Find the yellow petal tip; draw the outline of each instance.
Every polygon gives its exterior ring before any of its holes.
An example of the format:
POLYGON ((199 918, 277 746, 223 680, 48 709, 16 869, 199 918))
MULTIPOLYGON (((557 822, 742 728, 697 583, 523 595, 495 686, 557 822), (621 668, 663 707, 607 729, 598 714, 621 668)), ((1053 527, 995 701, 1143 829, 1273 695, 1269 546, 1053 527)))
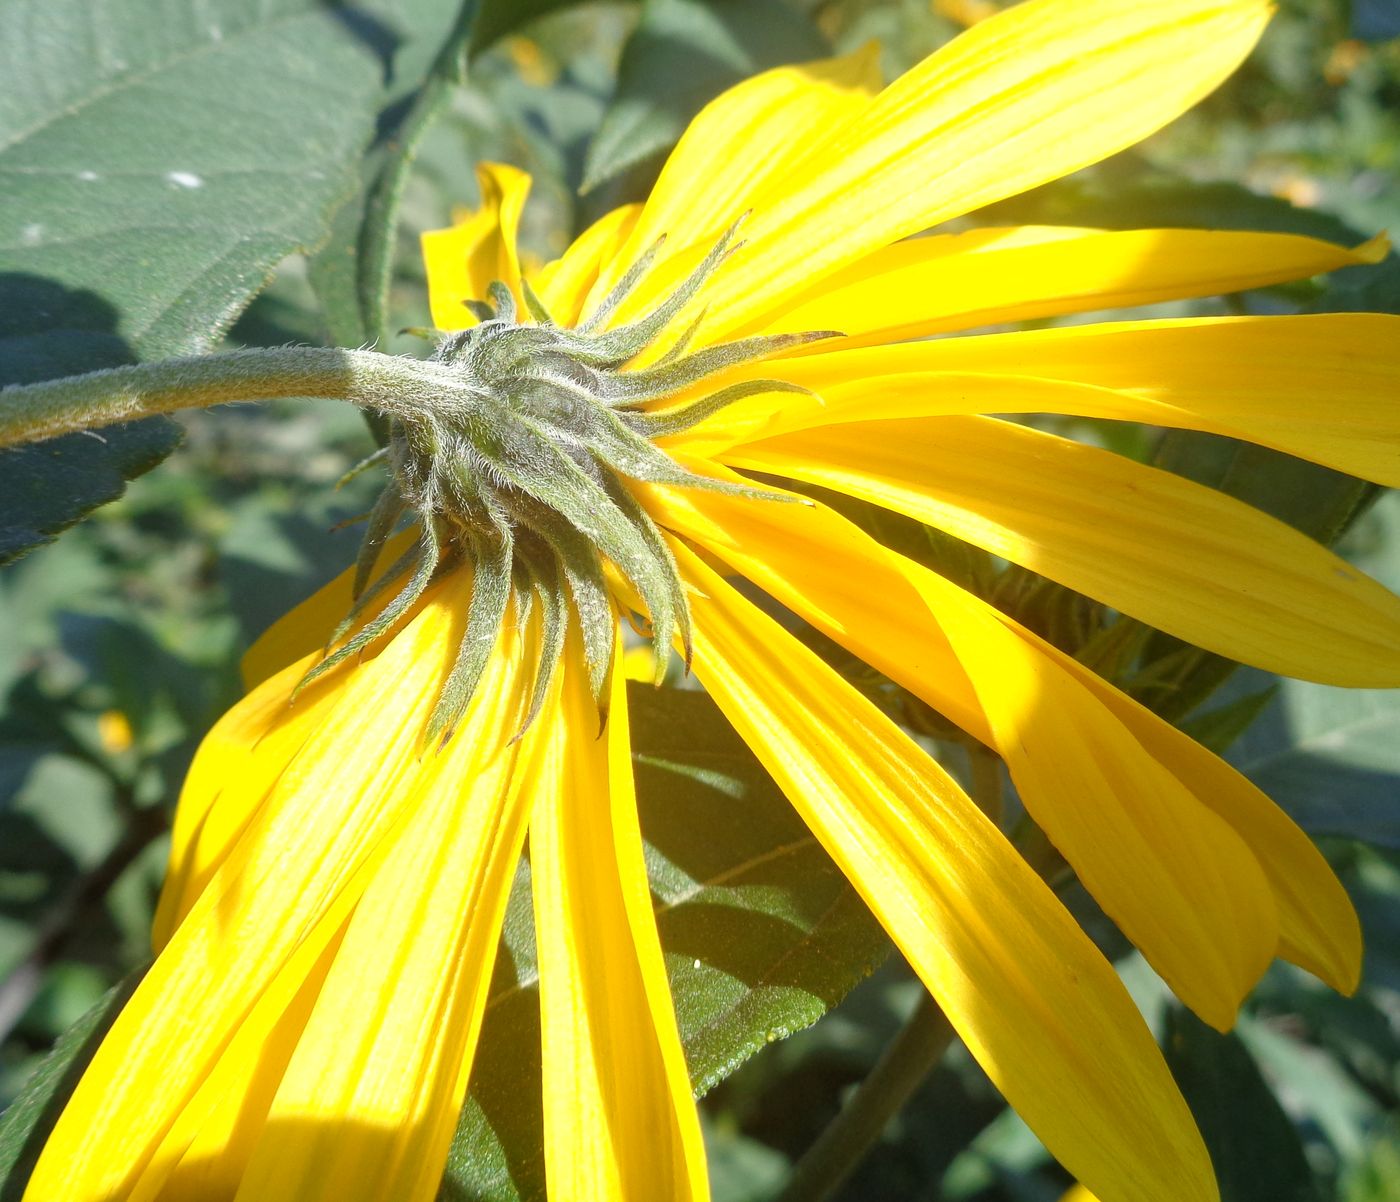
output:
POLYGON ((1387 231, 1383 231, 1353 249, 1353 254, 1359 263, 1370 265, 1378 264, 1386 258, 1390 252, 1392 244, 1387 231))

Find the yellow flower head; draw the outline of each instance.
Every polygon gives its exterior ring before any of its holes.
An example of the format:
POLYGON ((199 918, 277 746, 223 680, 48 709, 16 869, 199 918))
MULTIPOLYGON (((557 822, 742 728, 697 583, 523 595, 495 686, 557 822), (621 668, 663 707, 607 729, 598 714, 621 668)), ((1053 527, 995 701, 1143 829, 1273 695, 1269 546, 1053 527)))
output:
POLYGON ((1288 526, 1198 484, 989 414, 1051 412, 1200 429, 1253 441, 1385 484, 1400 483, 1397 318, 1359 315, 1144 321, 928 340, 935 333, 1259 286, 1378 257, 1300 237, 1173 230, 995 229, 911 239, 911 235, 1099 160, 1147 136, 1213 89, 1248 53, 1269 15, 1263 0, 1031 0, 988 18, 882 91, 871 53, 767 72, 723 94, 695 118, 645 203, 610 212, 550 265, 522 272, 515 236, 529 180, 511 167, 484 166, 480 212, 424 240, 440 360, 462 379, 462 408, 397 422, 390 447, 391 476, 358 567, 275 626, 247 658, 251 690, 205 740, 181 798, 153 968, 95 1056, 33 1175, 28 1202, 158 1199, 417 1202, 433 1197, 468 1081, 508 891, 528 830, 538 945, 548 1188, 555 1199, 705 1199, 703 1149, 652 910, 633 793, 618 621, 648 615, 660 673, 672 642, 896 942, 988 1074, 1070 1172, 1104 1202, 1207 1202, 1217 1196, 1205 1149, 1150 1035, 1111 967, 997 828, 898 726, 725 579, 738 573, 1002 755, 1030 812, 1112 918, 1191 1008, 1221 1029, 1276 954, 1348 991, 1359 974, 1359 927, 1322 856, 1280 810, 1227 764, 977 597, 875 542, 833 510, 739 476, 741 469, 822 486, 910 515, 1202 647, 1278 672, 1347 686, 1400 685, 1400 600, 1288 526), (415 532, 389 537, 403 510, 416 513, 415 532))

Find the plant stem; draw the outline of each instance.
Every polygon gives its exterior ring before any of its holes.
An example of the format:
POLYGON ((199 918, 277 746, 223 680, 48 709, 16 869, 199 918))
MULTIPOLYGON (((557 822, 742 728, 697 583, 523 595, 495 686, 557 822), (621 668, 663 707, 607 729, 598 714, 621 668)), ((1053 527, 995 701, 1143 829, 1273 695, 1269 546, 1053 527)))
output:
POLYGON ((797 1163, 777 1202, 820 1202, 831 1195, 851 1174, 878 1140, 886 1125, 916 1091, 943 1056, 955 1033, 934 999, 925 993, 913 1014, 885 1050, 877 1064, 856 1089, 853 1096, 797 1163))
POLYGON ((39 441, 62 434, 188 409, 231 402, 264 400, 281 397, 311 397, 337 399, 386 414, 421 414, 427 406, 471 405, 470 394, 459 377, 441 365, 367 351, 336 348, 288 347, 244 349, 218 354, 138 364, 0 390, 0 447, 39 441))

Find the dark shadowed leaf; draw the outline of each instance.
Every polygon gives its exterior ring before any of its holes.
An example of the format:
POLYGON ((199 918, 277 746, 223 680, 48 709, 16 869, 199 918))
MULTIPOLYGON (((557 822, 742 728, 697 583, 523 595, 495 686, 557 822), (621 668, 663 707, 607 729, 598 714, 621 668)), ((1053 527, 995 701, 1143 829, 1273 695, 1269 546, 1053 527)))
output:
POLYGON ((1296 1131, 1263 1079, 1250 1054, 1237 1036, 1217 1033, 1181 1007, 1174 1007, 1168 1016, 1164 1051, 1169 1065, 1207 1144, 1219 1181, 1222 1202, 1314 1202, 1319 1196, 1296 1131))
MULTIPOLYGON (((86 0, 0 0, 0 79, 0 281, 5 325, 0 355, 26 361, 0 367, 0 379, 38 379, 92 368, 91 341, 107 350, 107 362, 195 353, 214 343, 287 255, 325 240, 333 212, 352 194, 360 152, 370 139, 402 37, 391 5, 327 3, 323 0, 213 0, 196 6, 176 0, 114 0, 97 8, 86 0), (43 336, 46 371, 36 375, 27 361, 31 336, 43 336)), ((170 428, 160 425, 76 452, 62 447, 49 458, 93 470, 99 486, 65 500, 54 489, 42 496, 27 484, 16 495, 22 510, 3 542, 11 556, 120 493, 122 480, 150 467, 175 444, 170 428)), ((25 470, 41 471, 44 459, 31 459, 25 470)))
MULTIPOLYGON (((0 449, 0 566, 43 544, 91 510, 121 496, 128 481, 155 466, 179 444, 182 428, 167 418, 156 419, 110 427, 99 432, 74 434, 25 447, 0 449)), ((130 359, 124 343, 114 334, 45 327, 50 314, 62 321, 71 311, 72 294, 57 286, 16 284, 13 277, 0 276, 0 387, 118 365, 130 359), (55 308, 36 313, 30 306, 35 293, 50 297, 55 308)))
POLYGON ((646 161, 658 160, 679 138, 688 122, 710 99, 747 76, 779 64, 817 59, 831 52, 824 39, 810 20, 780 0, 646 0, 638 27, 624 48, 615 94, 588 152, 582 188, 586 191, 646 161))
POLYGON ((1230 758, 1309 832, 1316 835, 1341 835, 1400 850, 1400 696, 1392 691, 1346 690, 1287 680, 1279 682, 1277 696, 1231 751, 1230 758))
MULTIPOLYGON (((639 804, 657 916, 691 1076, 698 1093, 710 1088, 768 1042, 815 1022, 883 959, 889 947, 881 929, 748 750, 704 693, 630 685, 629 689, 639 804)), ((469 1097, 439 1197, 444 1200, 542 1198, 544 1190, 540 1145, 539 1021, 527 872, 521 873, 513 896, 469 1097)))

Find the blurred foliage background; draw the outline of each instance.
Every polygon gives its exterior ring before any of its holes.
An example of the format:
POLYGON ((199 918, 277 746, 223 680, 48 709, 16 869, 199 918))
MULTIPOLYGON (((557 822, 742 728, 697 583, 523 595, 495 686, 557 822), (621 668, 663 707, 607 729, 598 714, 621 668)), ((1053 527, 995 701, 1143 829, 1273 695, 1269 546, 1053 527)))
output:
MULTIPOLYGON (((352 559, 372 481, 335 482, 375 444, 355 412, 323 404, 286 402, 188 415, 181 448, 83 524, 0 571, 0 1107, 16 1097, 56 1038, 147 956, 147 931, 164 863, 166 821, 198 739, 239 693, 237 658, 263 627, 352 559)), ((1059 589, 891 520, 859 513, 884 538, 963 578, 1227 754, 1321 840, 1361 911, 1368 947, 1364 984, 1353 999, 1334 996, 1300 971, 1275 965, 1245 1010, 1236 1036, 1218 1036, 1184 1013, 1072 881, 1063 896, 1113 955, 1154 1027, 1215 1154, 1226 1202, 1383 1202, 1400 1196, 1400 695, 1342 692, 1246 672, 1118 621, 1059 589)), ((429 322, 416 235, 476 201, 475 162, 512 161, 536 177, 524 238, 540 260, 558 254, 577 230, 621 200, 641 195, 687 117, 710 95, 754 70, 879 40, 889 78, 997 7, 995 0, 682 0, 573 6, 534 0, 513 12, 559 10, 516 27, 508 5, 483 5, 478 21, 506 12, 505 35, 483 48, 423 128, 384 261, 390 284, 382 350, 424 354, 428 345, 402 330, 429 322)), ((1400 3, 1392 0, 1285 0, 1258 53, 1218 94, 1144 145, 1088 171, 966 219, 969 224, 1181 225, 1289 230, 1354 243, 1400 222, 1400 3)), ((840 970, 799 975, 762 995, 755 977, 721 962, 714 933, 663 924, 694 1065, 706 1063, 704 1111, 718 1202, 769 1200, 917 1005, 922 989, 837 884, 799 933, 806 955, 841 947, 840 970), (697 1052, 703 1003, 731 988, 744 1036, 697 1052), (779 1041, 837 1003, 827 1020, 779 1041)), ((837 1197, 1049 1202, 1071 1184, 956 1046, 903 1109, 837 1197)), ((1326 471, 1218 439, 1073 420, 1073 433, 1231 490, 1328 540, 1391 587, 1400 589, 1400 502, 1326 471)), ((373 331, 336 290, 336 242, 319 256, 291 255, 225 336, 229 346, 370 341, 373 331)), ((1153 308, 1151 315, 1372 309, 1400 313, 1400 264, 1386 262, 1283 288, 1153 308)), ((511 1133, 486 1096, 478 1104, 509 1164, 492 1177, 469 1118, 444 1198, 536 1196, 538 1181, 509 1154, 511 1133)), ((659 719, 641 789, 712 820, 725 790, 664 765, 687 758, 659 719)), ((968 770, 968 748, 884 681, 861 682, 960 773, 968 770)), ((742 784, 730 796, 766 797, 751 765, 718 733, 698 748, 742 784)), ((671 906, 666 837, 667 808, 655 801, 649 836, 658 897, 671 906)), ((778 879, 729 904, 740 917, 774 913, 778 879)), ((1024 821, 1010 799, 1007 826, 1024 821)))

